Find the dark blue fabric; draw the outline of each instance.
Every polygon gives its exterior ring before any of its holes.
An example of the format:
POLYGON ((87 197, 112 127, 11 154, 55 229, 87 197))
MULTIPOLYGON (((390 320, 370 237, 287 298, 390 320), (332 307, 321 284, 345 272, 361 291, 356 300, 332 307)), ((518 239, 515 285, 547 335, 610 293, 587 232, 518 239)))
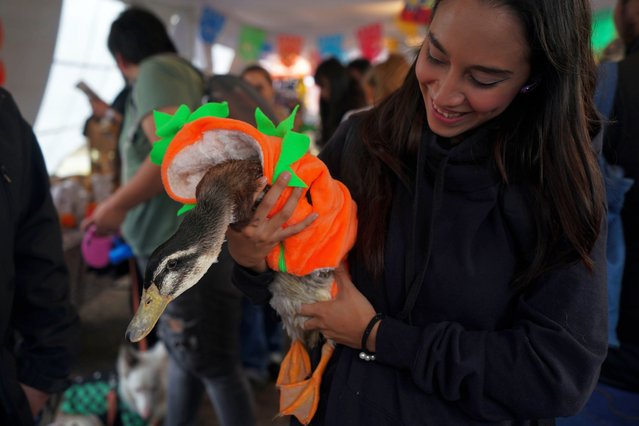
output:
MULTIPOLYGON (((609 334, 609 346, 619 347, 619 341, 617 333, 617 327, 619 319, 620 296, 624 270, 626 249, 620 212, 623 206, 625 194, 633 184, 633 180, 624 176, 624 171, 621 167, 608 163, 601 153, 598 158, 605 182, 608 210, 608 237, 606 251, 607 262, 609 322, 608 330, 609 334)), ((614 62, 604 62, 599 66, 598 75, 598 83, 595 94, 595 104, 602 115, 608 119, 611 117, 614 104, 618 78, 618 64, 614 62)))
POLYGON ((597 108, 602 115, 607 118, 611 117, 612 110, 614 103, 618 77, 618 64, 615 62, 604 62, 600 64, 598 71, 598 82, 595 93, 595 103, 597 108))
POLYGON ((623 206, 624 196, 633 184, 633 180, 625 177, 622 167, 612 165, 606 162, 600 154, 599 161, 604 176, 608 208, 607 220, 608 224, 608 237, 606 249, 608 288, 608 310, 609 314, 608 331, 609 346, 619 347, 619 341, 617 333, 621 290, 625 260, 625 244, 622 223, 620 213, 623 206))
POLYGON ((557 426, 626 426, 639 425, 639 393, 629 392, 600 383, 599 382, 585 408, 578 415, 568 418, 558 418, 556 422, 557 426))

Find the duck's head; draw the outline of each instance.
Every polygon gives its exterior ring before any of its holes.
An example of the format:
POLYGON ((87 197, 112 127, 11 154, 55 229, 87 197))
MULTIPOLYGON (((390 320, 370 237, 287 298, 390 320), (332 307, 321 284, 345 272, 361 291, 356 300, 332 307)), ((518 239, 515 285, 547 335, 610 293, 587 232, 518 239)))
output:
POLYGON ((202 179, 197 188, 197 206, 186 214, 176 233, 156 249, 150 257, 144 275, 143 291, 139 307, 126 332, 127 339, 135 342, 144 338, 151 330, 170 301, 198 283, 201 278, 217 260, 224 241, 227 228, 230 224, 245 223, 251 216, 254 203, 253 197, 258 188, 258 179, 261 175, 261 167, 259 161, 253 159, 230 161, 211 168, 202 179))

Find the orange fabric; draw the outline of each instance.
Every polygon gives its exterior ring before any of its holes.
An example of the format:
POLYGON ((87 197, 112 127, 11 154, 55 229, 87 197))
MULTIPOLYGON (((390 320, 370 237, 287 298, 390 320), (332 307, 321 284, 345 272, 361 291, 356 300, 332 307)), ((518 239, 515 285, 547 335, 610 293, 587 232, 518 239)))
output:
MULTIPOLYGON (((291 169, 308 185, 291 217, 284 226, 301 222, 311 211, 319 214, 318 218, 303 231, 283 241, 286 272, 300 276, 309 274, 319 269, 336 268, 355 243, 357 223, 356 206, 347 188, 340 182, 332 179, 326 165, 316 157, 307 153, 299 160, 292 164, 291 169), (307 192, 309 191, 312 205, 308 202, 307 192)), ((195 203, 195 199, 184 199, 176 196, 171 190, 167 174, 168 166, 181 149, 202 140, 203 133, 209 130, 232 130, 244 132, 257 141, 261 148, 263 156, 263 172, 269 183, 273 182, 274 169, 279 157, 283 139, 265 135, 249 124, 237 120, 212 117, 205 117, 186 124, 176 135, 167 150, 162 165, 162 179, 168 195, 183 203, 195 203)), ((267 264, 272 270, 280 271, 279 265, 281 250, 278 245, 267 256, 267 264)), ((269 215, 269 218, 278 212, 291 194, 292 188, 288 187, 269 215)))

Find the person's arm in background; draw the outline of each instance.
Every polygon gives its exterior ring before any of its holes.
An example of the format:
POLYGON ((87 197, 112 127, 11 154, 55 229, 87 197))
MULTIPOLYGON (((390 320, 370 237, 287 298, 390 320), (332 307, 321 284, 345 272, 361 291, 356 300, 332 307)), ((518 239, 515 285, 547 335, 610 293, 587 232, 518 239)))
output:
POLYGON ((17 107, 7 92, 0 92, 0 112, 7 120, 0 124, 4 136, 11 144, 11 158, 5 158, 10 198, 16 219, 14 227, 14 244, 15 292, 12 306, 11 323, 18 336, 16 348, 17 376, 34 415, 41 410, 50 394, 64 390, 68 384, 68 377, 77 352, 80 337, 78 316, 69 299, 69 282, 63 255, 61 234, 58 216, 53 205, 49 189, 49 178, 39 146, 31 128, 20 115, 17 107))
MULTIPOLYGON (((143 62, 140 66, 132 94, 134 102, 142 118, 140 125, 146 137, 151 144, 159 140, 155 133, 154 110, 166 113, 173 114, 181 104, 190 104, 194 102, 192 90, 193 82, 176 76, 175 71, 171 64, 160 60, 149 59, 143 62)), ((108 233, 118 231, 128 211, 134 207, 151 199, 164 191, 161 180, 160 167, 151 162, 150 158, 146 158, 133 177, 124 185, 119 188, 115 193, 96 208, 92 216, 83 222, 83 228, 92 223, 97 224, 98 232, 108 233)), ((197 91, 199 103, 202 89, 200 80, 197 91)))
MULTIPOLYGON (((164 190, 161 179, 160 167, 156 165, 147 157, 130 181, 120 187, 104 202, 97 206, 91 217, 83 222, 83 229, 93 222, 97 227, 99 232, 107 233, 116 232, 119 228, 129 210, 163 192, 164 190)), ((155 133, 156 129, 153 114, 148 114, 142 119, 141 126, 151 145, 159 139, 155 133)), ((166 106, 157 110, 165 113, 174 114, 179 106, 166 106)))

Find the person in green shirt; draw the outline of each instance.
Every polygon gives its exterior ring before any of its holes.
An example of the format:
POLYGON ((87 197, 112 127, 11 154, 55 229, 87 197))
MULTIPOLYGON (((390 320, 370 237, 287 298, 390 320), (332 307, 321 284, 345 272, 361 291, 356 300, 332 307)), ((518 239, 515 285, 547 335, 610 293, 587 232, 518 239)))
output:
MULTIPOLYGON (((149 257, 155 249, 175 232, 180 220, 177 214, 180 206, 165 194, 161 180, 160 168, 151 162, 149 156, 153 143, 160 139, 155 135, 154 110, 173 114, 182 103, 193 109, 200 104, 203 93, 203 76, 187 61, 179 57, 163 23, 153 14, 141 8, 131 7, 123 12, 112 24, 108 40, 108 47, 123 75, 132 88, 126 104, 118 149, 122 160, 121 185, 110 197, 96 207, 93 214, 85 221, 84 226, 95 225, 99 233, 121 232, 135 254, 138 267, 143 275, 149 257)), ((222 255, 219 263, 212 267, 202 280, 207 282, 180 296, 165 313, 158 323, 158 334, 169 350, 167 425, 194 425, 202 395, 206 391, 223 426, 255 424, 255 411, 249 385, 241 368, 239 349, 240 294, 230 283, 231 260, 222 255)))

